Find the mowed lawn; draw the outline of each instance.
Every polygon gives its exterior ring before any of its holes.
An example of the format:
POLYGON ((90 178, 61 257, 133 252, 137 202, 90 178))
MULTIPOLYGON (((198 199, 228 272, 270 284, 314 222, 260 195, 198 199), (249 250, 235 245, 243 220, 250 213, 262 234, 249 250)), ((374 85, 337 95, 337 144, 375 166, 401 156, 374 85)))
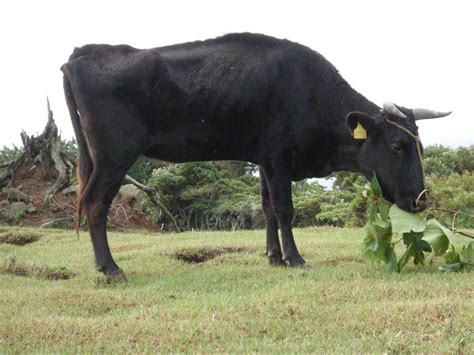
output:
POLYGON ((270 267, 264 255, 265 231, 171 233, 167 234, 111 233, 109 239, 116 260, 128 275, 129 283, 119 285, 107 285, 94 269, 92 248, 88 234, 82 231, 79 240, 72 231, 45 230, 0 227, 0 236, 9 241, 37 236, 39 240, 23 246, 0 243, 0 352, 71 352, 75 351, 112 352, 136 351, 187 352, 315 352, 324 353, 385 352, 474 353, 474 272, 438 273, 437 268, 443 261, 437 259, 423 267, 407 266, 401 274, 388 274, 382 265, 368 263, 361 259, 362 229, 337 229, 327 228, 294 230, 300 251, 312 267, 308 270, 270 267), (177 252, 195 259, 200 256, 215 257, 202 263, 191 264, 173 257, 177 252), (214 255, 216 247, 222 254, 214 255))

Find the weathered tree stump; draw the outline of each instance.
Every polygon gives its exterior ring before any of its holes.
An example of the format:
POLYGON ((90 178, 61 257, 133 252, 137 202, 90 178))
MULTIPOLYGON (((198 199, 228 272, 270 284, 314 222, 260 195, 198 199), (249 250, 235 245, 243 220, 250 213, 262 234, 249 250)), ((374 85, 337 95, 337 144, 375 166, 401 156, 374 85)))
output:
POLYGON ((54 181, 54 184, 45 192, 44 204, 47 204, 55 194, 70 184, 70 178, 74 173, 75 159, 65 152, 53 116, 48 98, 47 100, 48 121, 42 133, 37 136, 28 136, 24 130, 20 135, 23 143, 24 155, 22 162, 16 165, 16 170, 22 164, 26 162, 41 167, 45 180, 54 181))
MULTIPOLYGON (((23 144, 23 152, 15 159, 7 163, 0 164, 0 188, 6 187, 11 188, 16 173, 23 164, 28 164, 30 169, 41 168, 44 179, 54 183, 47 190, 44 197, 43 204, 46 208, 52 200, 54 195, 71 185, 71 178, 74 174, 77 166, 76 157, 66 151, 65 147, 58 132, 48 98, 47 99, 47 110, 48 118, 46 126, 41 134, 37 136, 32 135, 30 136, 24 131, 20 134, 23 144)), ((156 191, 149 187, 144 185, 127 175, 124 180, 134 185, 141 190, 145 192, 155 206, 157 208, 167 215, 174 229, 178 232, 180 231, 175 218, 161 202, 156 191)))

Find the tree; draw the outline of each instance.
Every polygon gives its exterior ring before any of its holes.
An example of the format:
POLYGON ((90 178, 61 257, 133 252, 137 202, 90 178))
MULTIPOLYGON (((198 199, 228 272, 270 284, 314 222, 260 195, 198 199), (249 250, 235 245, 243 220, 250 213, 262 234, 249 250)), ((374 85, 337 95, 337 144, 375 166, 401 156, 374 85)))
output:
POLYGON ((474 172, 474 146, 466 147, 461 147, 454 149, 440 145, 434 145, 426 148, 424 151, 423 157, 425 172, 427 176, 448 176, 455 173, 460 174, 470 173, 474 172))

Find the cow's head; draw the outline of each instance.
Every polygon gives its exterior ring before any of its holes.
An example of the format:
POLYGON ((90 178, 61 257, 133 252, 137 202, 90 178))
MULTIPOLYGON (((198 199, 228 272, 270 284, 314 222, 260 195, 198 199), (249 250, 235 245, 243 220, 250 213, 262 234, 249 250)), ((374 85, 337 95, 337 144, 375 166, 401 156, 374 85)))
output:
POLYGON ((366 137, 354 137, 363 139, 359 155, 360 172, 370 179, 375 171, 379 181, 384 197, 404 210, 412 212, 420 212, 426 208, 426 199, 423 167, 421 161, 422 147, 418 137, 418 128, 414 121, 418 120, 448 116, 451 112, 439 112, 423 109, 407 109, 391 103, 385 103, 382 111, 377 116, 370 116, 361 112, 350 112, 347 117, 347 123, 353 131, 360 124, 367 133, 366 137))

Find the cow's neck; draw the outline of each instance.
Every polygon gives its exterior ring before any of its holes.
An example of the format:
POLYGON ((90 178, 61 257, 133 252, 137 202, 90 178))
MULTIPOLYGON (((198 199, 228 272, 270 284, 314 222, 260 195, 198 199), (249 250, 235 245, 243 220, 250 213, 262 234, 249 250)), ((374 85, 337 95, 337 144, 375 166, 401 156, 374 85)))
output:
POLYGON ((333 105, 331 109, 333 116, 337 117, 337 121, 346 121, 346 117, 349 112, 359 111, 373 116, 377 115, 380 110, 380 108, 351 87, 347 82, 343 81, 328 89, 334 97, 339 97, 341 98, 337 105, 333 105))
POLYGON ((337 146, 334 155, 330 159, 330 170, 333 172, 345 171, 356 172, 360 172, 359 158, 359 154, 362 143, 352 140, 352 142, 348 140, 340 142, 337 146))

